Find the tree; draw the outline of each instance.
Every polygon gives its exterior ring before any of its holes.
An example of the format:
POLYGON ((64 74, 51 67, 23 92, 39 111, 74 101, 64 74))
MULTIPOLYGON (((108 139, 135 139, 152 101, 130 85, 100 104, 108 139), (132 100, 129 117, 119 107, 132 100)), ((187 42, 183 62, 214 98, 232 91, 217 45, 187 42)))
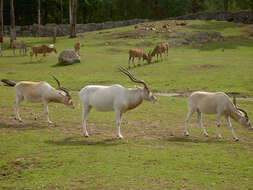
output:
POLYGON ((5 0, 0 0, 0 50, 1 48, 1 43, 3 43, 3 1, 5 0))
POLYGON ((69 0, 69 24, 72 24, 72 0, 69 0))
POLYGON ((77 9, 77 0, 73 0, 72 5, 72 9, 71 7, 72 13, 72 18, 71 29, 71 33, 70 38, 76 38, 76 23, 77 9))
POLYGON ((2 51, 3 37, 3 1, 5 0, 0 0, 0 54, 2 57, 2 51))
POLYGON ((230 0, 223 0, 224 6, 224 10, 227 11, 228 11, 229 1, 230 0))
POLYGON ((15 0, 10 0, 10 45, 11 49, 13 47, 13 43, 16 38, 15 24, 15 20, 14 7, 14 3, 13 1, 15 0))
POLYGON ((190 8, 192 13, 196 13, 203 10, 204 8, 204 1, 206 0, 190 0, 190 8))
POLYGON ((60 0, 60 9, 61 15, 61 19, 60 23, 63 24, 63 4, 62 0, 60 0))
POLYGON ((40 6, 40 0, 38 0, 38 33, 37 34, 39 38, 40 36, 40 29, 41 19, 40 6))

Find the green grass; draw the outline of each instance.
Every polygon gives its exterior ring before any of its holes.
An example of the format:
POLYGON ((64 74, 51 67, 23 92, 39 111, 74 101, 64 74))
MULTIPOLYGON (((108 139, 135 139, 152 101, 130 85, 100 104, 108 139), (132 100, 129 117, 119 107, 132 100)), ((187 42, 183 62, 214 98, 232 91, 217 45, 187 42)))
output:
MULTIPOLYGON (((81 130, 81 108, 70 109, 63 105, 55 104, 49 104, 50 117, 55 125, 48 125, 44 116, 38 120, 33 120, 35 114, 42 112, 44 107, 40 104, 22 103, 20 107, 20 112, 23 123, 13 120, 13 104, 15 97, 12 87, 0 86, 0 189, 49 189, 69 189, 73 190, 88 189, 240 189, 253 189, 253 146, 252 133, 237 124, 232 122, 240 142, 234 142, 231 134, 223 119, 221 129, 222 139, 216 139, 216 117, 204 115, 203 123, 209 134, 209 138, 203 136, 195 120, 195 116, 190 120, 189 131, 190 137, 183 137, 184 119, 187 111, 185 98, 171 98, 158 96, 158 104, 153 104, 145 102, 137 108, 123 115, 122 132, 123 140, 116 139, 115 117, 113 112, 105 113, 92 110, 88 117, 87 125, 90 138, 83 138, 81 130)), ((252 50, 252 39, 242 37, 244 28, 233 23, 209 21, 189 21, 191 25, 195 25, 199 28, 186 28, 187 32, 201 30, 221 32, 225 36, 226 42, 212 42, 202 45, 201 50, 193 45, 181 47, 174 47, 169 50, 168 60, 152 64, 134 68, 130 70, 136 77, 145 80, 151 89, 157 91, 190 91, 197 90, 235 92, 248 96, 253 96, 252 83, 253 79, 252 50)), ((117 38, 117 34, 133 30, 132 26, 80 34, 78 39, 70 39, 66 37, 57 38, 56 45, 58 53, 65 49, 71 49, 76 41, 80 41, 84 45, 81 49, 82 63, 68 66, 57 66, 57 55, 51 54, 39 62, 34 58, 31 64, 29 56, 13 56, 10 49, 3 51, 4 56, 0 58, 0 78, 6 78, 14 80, 46 81, 56 87, 55 83, 50 74, 54 74, 60 80, 63 86, 71 89, 75 104, 78 104, 77 91, 86 85, 91 84, 111 85, 117 83, 127 87, 135 86, 129 79, 117 71, 118 66, 128 66, 128 50, 143 40, 151 41, 154 45, 150 47, 144 47, 145 51, 151 50, 156 43, 164 40, 163 35, 147 32, 145 38, 117 38), (115 45, 100 45, 106 42, 118 42, 122 42, 115 45)), ((46 44, 50 43, 51 38, 23 38, 29 45, 46 44)), ((248 100, 239 100, 238 104, 247 110, 250 118, 253 114, 253 102, 248 100)), ((183 31, 184 27, 173 27, 177 31, 183 31)), ((5 48, 9 39, 5 38, 5 48)))

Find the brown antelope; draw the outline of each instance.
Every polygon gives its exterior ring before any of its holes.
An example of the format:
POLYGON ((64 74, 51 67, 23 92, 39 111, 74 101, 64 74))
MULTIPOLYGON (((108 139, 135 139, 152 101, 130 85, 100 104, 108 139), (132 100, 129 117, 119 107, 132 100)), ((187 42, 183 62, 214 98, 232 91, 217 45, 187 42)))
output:
POLYGON ((162 61, 162 55, 164 52, 167 56, 168 58, 168 52, 169 44, 166 42, 162 43, 161 43, 157 45, 156 46, 153 50, 151 54, 151 58, 152 57, 156 55, 157 56, 157 60, 158 62, 158 58, 159 54, 162 61))
POLYGON ((76 53, 80 56, 80 47, 81 45, 78 41, 76 44, 75 42, 74 48, 76 53))
POLYGON ((132 58, 132 63, 134 66, 135 68, 134 60, 136 56, 138 59, 138 65, 140 65, 140 61, 142 57, 143 61, 146 60, 147 60, 148 65, 150 62, 151 64, 151 59, 150 52, 147 56, 142 49, 136 48, 135 49, 131 49, 130 48, 129 53, 128 68, 130 68, 130 62, 132 58))
POLYGON ((40 45, 42 46, 34 46, 30 49, 32 49, 31 55, 31 59, 32 58, 34 54, 36 58, 38 54, 43 54, 43 56, 46 56, 46 53, 50 53, 53 52, 57 53, 56 49, 55 47, 51 45, 50 46, 44 45, 40 45))

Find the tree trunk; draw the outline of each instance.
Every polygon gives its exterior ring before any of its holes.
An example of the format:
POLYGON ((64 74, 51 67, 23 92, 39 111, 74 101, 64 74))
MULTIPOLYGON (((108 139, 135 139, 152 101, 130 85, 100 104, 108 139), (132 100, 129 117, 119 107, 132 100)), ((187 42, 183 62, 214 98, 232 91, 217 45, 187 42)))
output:
POLYGON ((55 26, 53 29, 52 38, 53 36, 53 44, 57 43, 56 42, 56 40, 57 30, 55 26))
POLYGON ((72 19, 71 30, 71 34, 70 38, 76 38, 76 23, 77 9, 77 0, 73 0, 73 4, 71 5, 73 5, 72 10, 72 19))
POLYGON ((38 0, 38 27, 37 36, 40 37, 40 31, 41 19, 40 6, 40 0, 38 0))
MULTIPOLYGON (((0 44, 3 43, 3 31, 4 33, 3 28, 3 1, 5 0, 0 0, 0 44)), ((1 49, 1 44, 0 47, 1 49)))
POLYGON ((11 24, 10 29, 10 45, 11 49, 13 46, 13 41, 16 40, 16 36, 15 25, 15 20, 14 7, 14 3, 13 1, 15 0, 10 0, 10 26, 11 24))
POLYGON ((61 14, 61 24, 63 24, 63 4, 62 0, 60 0, 61 14))
POLYGON ((0 0, 0 56, 2 56, 2 51, 3 37, 3 1, 5 0, 0 0))
POLYGON ((72 0, 69 0, 69 23, 72 24, 72 0))
POLYGON ((228 6, 229 0, 224 0, 224 11, 228 11, 228 6))

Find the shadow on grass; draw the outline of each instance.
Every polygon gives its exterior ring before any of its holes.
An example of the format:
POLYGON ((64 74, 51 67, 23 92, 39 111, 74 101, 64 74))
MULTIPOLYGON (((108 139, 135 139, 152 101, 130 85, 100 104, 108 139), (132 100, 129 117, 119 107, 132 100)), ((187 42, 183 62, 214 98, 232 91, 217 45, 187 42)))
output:
POLYGON ((42 125, 41 123, 35 124, 37 123, 32 123, 20 122, 16 120, 13 117, 13 122, 11 123, 6 123, 0 122, 0 129, 3 129, 16 130, 14 131, 19 130, 32 130, 45 129, 51 126, 47 125, 42 125))
MULTIPOLYGON (((158 62, 162 62, 164 61, 160 61, 155 60, 155 61, 150 62, 152 63, 142 63, 139 65, 136 64, 136 66, 131 66, 129 69, 127 66, 128 70, 130 70, 138 68, 145 66, 151 66, 149 65, 160 63, 158 62)), ((131 62, 131 64, 132 64, 132 63, 131 62)))
POLYGON ((50 66, 53 67, 64 67, 74 65, 72 64, 61 64, 57 63, 50 66))
POLYGON ((185 142, 202 143, 208 143, 223 144, 227 143, 227 142, 221 139, 217 139, 216 137, 203 137, 205 138, 201 137, 197 138, 192 137, 180 136, 177 137, 175 136, 167 138, 166 139, 167 141, 172 142, 185 142))
POLYGON ((117 138, 103 139, 95 141, 92 140, 87 138, 83 137, 83 140, 77 139, 74 137, 68 137, 64 139, 57 141, 59 140, 53 140, 45 141, 45 143, 53 145, 64 146, 81 146, 85 145, 96 146, 105 146, 105 147, 109 146, 113 146, 122 144, 122 142, 121 140, 117 138))

